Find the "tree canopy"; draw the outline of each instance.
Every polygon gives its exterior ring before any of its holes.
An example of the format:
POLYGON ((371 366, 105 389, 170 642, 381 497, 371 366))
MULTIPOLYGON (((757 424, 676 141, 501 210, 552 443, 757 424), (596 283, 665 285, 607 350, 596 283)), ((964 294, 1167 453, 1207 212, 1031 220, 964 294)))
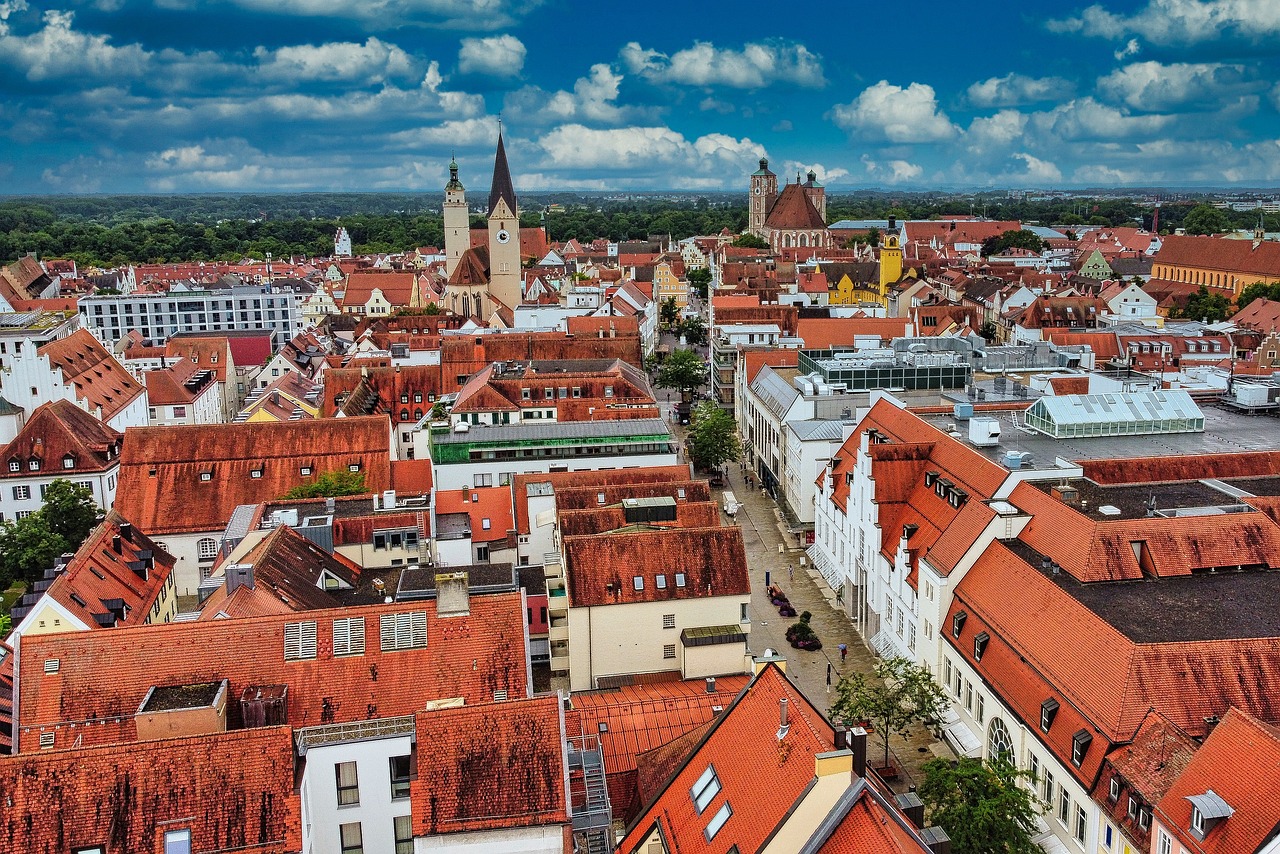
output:
POLYGON ((889 736, 896 733, 905 738, 913 724, 934 720, 943 712, 947 697, 927 669, 901 657, 878 660, 871 674, 856 672, 841 679, 836 688, 837 698, 830 708, 832 718, 845 721, 868 721, 884 739, 884 765, 889 766, 889 736))
POLYGON ((701 346, 707 342, 707 332, 705 322, 702 317, 694 315, 689 317, 680 325, 679 331, 690 346, 701 346))
POLYGON ((737 460, 742 452, 736 429, 736 423, 733 416, 712 401, 704 401, 693 413, 689 434, 689 456, 696 469, 703 471, 714 471, 727 462, 737 460))
POLYGON ((1242 289, 1236 301, 1237 310, 1242 309, 1257 299, 1262 298, 1280 302, 1280 283, 1273 283, 1269 284, 1259 281, 1251 284, 1242 289))
POLYGON ((77 550, 96 524, 99 513, 89 489, 76 485, 65 479, 57 479, 48 486, 45 493, 45 503, 41 509, 21 519, 0 523, 0 588, 8 587, 15 579, 32 583, 39 580, 59 555, 77 550))
POLYGON ((340 470, 322 472, 310 483, 294 487, 281 497, 290 500, 358 495, 366 493, 365 479, 364 474, 340 470))
POLYGON ((1004 763, 994 766, 973 758, 961 758, 956 764, 939 758, 924 765, 924 780, 917 792, 925 806, 930 823, 942 827, 951 838, 953 854, 1040 854, 1041 849, 1033 840, 1037 810, 1034 796, 1028 788, 1018 785, 1018 779, 1030 776, 1004 763))
POLYGON ((986 239, 982 245, 982 256, 997 255, 1014 248, 1024 249, 1040 254, 1044 249, 1045 244, 1041 238, 1033 232, 1025 229, 1006 231, 1000 235, 986 239))
POLYGON ((740 235, 733 241, 732 246, 743 248, 764 249, 768 249, 768 243, 760 237, 750 233, 745 233, 740 235))
POLYGON ((692 350, 678 349, 664 360, 657 376, 656 383, 659 387, 685 391, 691 391, 706 383, 708 378, 708 367, 692 350))
POLYGON ((710 269, 706 267, 690 269, 687 274, 687 279, 691 287, 698 296, 704 300, 708 297, 709 286, 712 279, 712 274, 710 269))
POLYGON ((1175 314, 1181 318, 1214 322, 1223 320, 1230 314, 1231 308, 1230 299, 1223 294, 1209 291, 1207 287, 1202 285, 1198 291, 1189 295, 1186 307, 1175 314))
POLYGON ((1208 235, 1220 233, 1231 230, 1232 226, 1227 214, 1223 210, 1208 204, 1199 204, 1190 210, 1183 221, 1183 227, 1189 235, 1208 235))

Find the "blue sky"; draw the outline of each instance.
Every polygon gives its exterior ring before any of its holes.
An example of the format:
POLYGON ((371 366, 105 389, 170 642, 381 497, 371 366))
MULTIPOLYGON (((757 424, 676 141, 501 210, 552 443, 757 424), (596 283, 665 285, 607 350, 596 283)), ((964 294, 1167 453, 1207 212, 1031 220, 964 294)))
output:
POLYGON ((450 153, 456 151, 465 184, 478 191, 487 187, 499 112, 518 189, 737 189, 762 155, 782 177, 813 167, 834 191, 870 187, 1049 187, 1151 185, 1274 185, 1280 181, 1280 0, 1105 0, 1097 4, 1027 0, 1019 4, 919 1, 913 4, 822 2, 792 5, 738 0, 628 3, 544 0, 0 0, 0 193, 318 190, 435 190, 443 185, 450 153))

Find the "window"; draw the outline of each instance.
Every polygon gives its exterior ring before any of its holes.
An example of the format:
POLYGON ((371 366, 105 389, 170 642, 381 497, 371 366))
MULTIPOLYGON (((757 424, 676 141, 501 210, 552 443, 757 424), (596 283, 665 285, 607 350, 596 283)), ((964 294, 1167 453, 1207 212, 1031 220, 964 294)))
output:
POLYGON ((75 460, 74 456, 70 455, 64 455, 62 463, 64 469, 71 469, 75 468, 75 460))
POLYGON ((713 766, 709 766, 698 779, 690 791, 691 798, 699 815, 703 813, 721 788, 720 782, 713 766))
POLYGON ((186 407, 184 406, 174 406, 172 409, 173 418, 185 418, 187 414, 186 407))
POLYGON ((1139 801, 1131 794, 1128 799, 1127 811, 1127 815, 1130 820, 1136 820, 1139 812, 1139 801))
POLYGON ((975 661, 981 661, 982 657, 989 642, 990 638, 989 634, 984 631, 975 636, 974 641, 974 657, 975 661))
POLYGON ((1157 854, 1171 854, 1172 850, 1172 839, 1167 833, 1162 830, 1159 834, 1157 849, 1157 854))
POLYGON ((31 498, 31 493, 30 486, 26 485, 22 485, 13 487, 13 495, 15 500, 25 500, 31 498))
POLYGON ((200 472, 200 482, 210 482, 212 479, 212 472, 208 471, 200 472))
POLYGON ((1121 789, 1120 778, 1113 776, 1110 781, 1108 798, 1113 803, 1118 801, 1121 789))
POLYGON ((333 652, 335 656, 363 655, 365 651, 365 621, 363 617, 357 618, 345 618, 335 619, 333 623, 333 652))
POLYGON ((983 724, 985 720, 985 697, 979 692, 976 698, 976 719, 979 724, 983 724))
POLYGON ((1068 819, 1070 812, 1071 800, 1069 794, 1065 785, 1059 787, 1058 818, 1064 827, 1068 827, 1068 819))
POLYGON ((413 854, 413 840, 411 815, 393 817, 393 828, 395 844, 395 854, 413 854))
POLYGON ((1074 734, 1072 740, 1072 764, 1079 768, 1082 764, 1092 739, 1092 735, 1083 728, 1074 734))
POLYGON ((1053 774, 1046 772, 1044 779, 1044 783, 1042 791, 1042 800, 1047 804, 1052 801, 1055 786, 1053 774))
POLYGON ((311 476, 312 472, 312 466, 302 466, 299 470, 300 475, 305 477, 307 476, 311 476))
POLYGON ((361 824, 359 822, 340 824, 340 834, 341 854, 363 854, 363 850, 361 824))
POLYGON ((187 829, 167 831, 164 836, 164 854, 190 854, 191 850, 191 832, 187 829))
POLYGON ((952 627, 952 633, 954 638, 958 639, 962 632, 963 626, 967 618, 967 613, 963 611, 960 611, 953 616, 952 627))
MULTIPOLYGON (((1111 850, 1113 843, 1113 828, 1108 822, 1104 829, 1104 846, 1107 850, 1111 850)), ((1162 854, 1169 854, 1169 852, 1162 852, 1162 854)))
POLYGON ((989 758, 993 763, 1016 764, 1016 758, 1014 751, 1012 738, 1007 727, 999 717, 994 717, 990 725, 988 735, 988 748, 989 758))
POLYGON ((316 621, 306 621, 295 623, 289 623, 285 625, 284 654, 285 661, 310 660, 316 659, 317 654, 317 648, 316 621))
POLYGON ((427 627, 425 611, 412 611, 396 614, 383 615, 380 619, 380 643, 382 651, 400 650, 427 647, 427 627))
POLYGON ((644 591, 644 578, 641 576, 633 576, 633 586, 636 591, 644 591))
POLYGON ((750 623, 749 608, 748 603, 740 603, 740 622, 745 623, 750 623))
POLYGON ((678 588, 682 588, 686 586, 686 577, 684 573, 675 573, 675 583, 678 588))
POLYGON ((203 560, 210 560, 216 557, 218 549, 216 541, 212 538, 206 537, 197 541, 197 551, 198 559, 203 560))
POLYGON ((39 745, 41 749, 53 748, 55 742, 55 733, 51 732, 42 732, 39 736, 39 745))
POLYGON ((411 759, 409 755, 389 757, 391 796, 393 800, 408 798, 410 793, 411 759))
POLYGON ((1138 818, 1138 824, 1140 829, 1144 831, 1149 830, 1151 825, 1151 812, 1150 808, 1144 808, 1139 811, 1138 818))
POLYGON ((732 814, 731 808, 728 802, 725 802, 712 818, 704 832, 705 838, 709 843, 716 836, 732 814))
POLYGON ((676 659, 676 646, 673 644, 669 644, 663 646, 663 659, 676 659))
POLYGON ((655 579, 655 587, 658 589, 666 589, 667 585, 667 582, 665 574, 658 574, 655 579))
POLYGON ((9 472, 17 472, 21 471, 21 465, 20 461, 16 460, 11 460, 9 463, 9 472))
POLYGON ((1039 780, 1040 762, 1037 755, 1029 752, 1028 757, 1027 769, 1033 786, 1039 780))
POLYGON ((676 626, 676 619, 674 614, 664 614, 662 618, 662 625, 663 629, 674 629, 676 626))
POLYGON ((361 463, 353 463, 348 466, 349 472, 353 473, 357 473, 361 471, 361 463))
POLYGON ((1074 834, 1075 838, 1082 846, 1085 842, 1087 818, 1083 808, 1077 806, 1076 811, 1074 834))
POLYGON ((1040 728, 1044 733, 1048 733, 1059 708, 1059 704, 1054 698, 1048 698, 1042 704, 1041 711, 1040 728))
POLYGON ((357 768, 357 764, 354 760, 346 762, 335 763, 335 772, 337 795, 337 802, 339 806, 346 806, 360 804, 357 768))

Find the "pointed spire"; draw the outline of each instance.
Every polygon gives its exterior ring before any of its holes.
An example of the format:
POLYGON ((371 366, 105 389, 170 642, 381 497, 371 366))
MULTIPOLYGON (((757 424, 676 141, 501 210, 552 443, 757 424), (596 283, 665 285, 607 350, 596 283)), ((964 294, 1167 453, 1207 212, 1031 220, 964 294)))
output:
POLYGON ((451 161, 449 165, 450 179, 445 188, 448 191, 453 190, 460 191, 465 189, 458 178, 459 167, 456 161, 456 156, 451 156, 451 161))
POLYGON ((493 179, 489 200, 489 215, 493 214, 499 200, 505 200, 513 215, 518 215, 516 196, 511 178, 507 161, 502 133, 500 128, 496 152, 493 179))

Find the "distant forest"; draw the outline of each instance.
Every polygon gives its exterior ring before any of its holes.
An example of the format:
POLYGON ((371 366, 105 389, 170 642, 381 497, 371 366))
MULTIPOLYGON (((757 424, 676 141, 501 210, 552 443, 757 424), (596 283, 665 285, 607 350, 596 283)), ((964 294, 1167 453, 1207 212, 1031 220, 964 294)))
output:
MULTIPOLYGON (((0 260, 11 260, 29 251, 45 257, 70 257, 83 267, 196 260, 237 260, 247 257, 329 256, 333 235, 339 224, 349 230, 356 253, 399 252, 443 243, 439 193, 405 194, 312 193, 308 194, 13 197, 0 202, 0 260)), ((523 194, 523 226, 545 225, 553 241, 602 237, 617 240, 669 234, 676 239, 728 229, 736 234, 747 226, 745 194, 623 196, 567 194, 523 194)), ((1151 225, 1152 206, 1124 199, 1065 198, 1031 202, 997 193, 973 195, 865 192, 828 198, 828 221, 843 219, 922 219, 971 214, 1049 225, 1151 225)), ((1160 210, 1160 230, 1177 228, 1195 202, 1166 203, 1160 210)), ((1247 228, 1257 225, 1257 212, 1223 212, 1233 226, 1247 228)), ((1268 230, 1280 230, 1280 215, 1267 216, 1268 230)))

